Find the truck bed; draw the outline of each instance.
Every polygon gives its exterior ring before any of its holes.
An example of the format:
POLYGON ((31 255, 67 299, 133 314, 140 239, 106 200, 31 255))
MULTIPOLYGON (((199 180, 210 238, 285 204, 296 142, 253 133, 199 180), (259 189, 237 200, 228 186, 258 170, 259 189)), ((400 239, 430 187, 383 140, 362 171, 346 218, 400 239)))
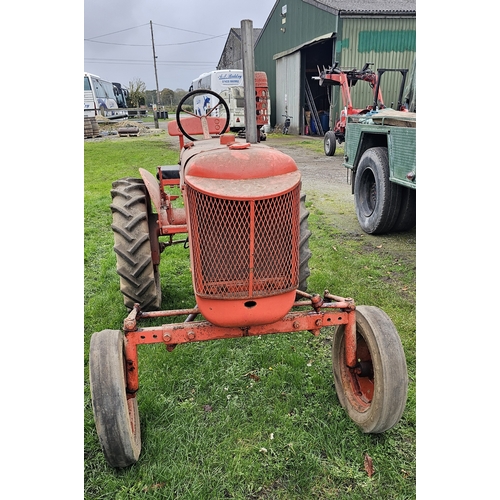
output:
POLYGON ((410 112, 397 111, 393 109, 387 108, 368 116, 364 115, 352 115, 348 116, 348 121, 352 123, 357 123, 362 122, 369 118, 376 124, 379 125, 396 126, 403 127, 416 128, 416 113, 410 112))

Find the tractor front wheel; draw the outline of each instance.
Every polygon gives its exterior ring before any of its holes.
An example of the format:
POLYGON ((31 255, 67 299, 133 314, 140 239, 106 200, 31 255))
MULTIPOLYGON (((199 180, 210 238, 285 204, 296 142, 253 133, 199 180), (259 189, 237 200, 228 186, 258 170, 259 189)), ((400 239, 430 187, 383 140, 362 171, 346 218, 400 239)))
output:
POLYGON ((100 443, 106 459, 112 467, 125 467, 137 462, 141 449, 140 423, 136 396, 127 400, 126 385, 124 347, 124 336, 119 330, 103 330, 92 335, 90 343, 89 360, 89 373, 92 404, 95 423, 100 443))
POLYGON ((381 433, 391 428, 400 420, 406 404, 408 383, 406 360, 400 338, 394 325, 385 312, 374 306, 357 306, 356 311, 356 335, 357 345, 356 352, 357 366, 353 368, 347 367, 345 352, 345 325, 340 325, 335 333, 332 349, 333 372, 336 390, 340 403, 346 410, 350 418, 366 433, 381 433))
POLYGON ((158 265, 153 264, 151 243, 157 236, 150 233, 150 228, 155 226, 149 223, 149 219, 156 215, 151 213, 151 204, 146 194, 146 189, 142 179, 124 178, 113 183, 111 192, 112 200, 111 208, 113 216, 112 229, 114 233, 114 249, 117 260, 117 272, 120 277, 120 289, 123 295, 125 307, 132 309, 135 303, 139 303, 143 311, 160 309, 161 304, 161 289, 158 265))

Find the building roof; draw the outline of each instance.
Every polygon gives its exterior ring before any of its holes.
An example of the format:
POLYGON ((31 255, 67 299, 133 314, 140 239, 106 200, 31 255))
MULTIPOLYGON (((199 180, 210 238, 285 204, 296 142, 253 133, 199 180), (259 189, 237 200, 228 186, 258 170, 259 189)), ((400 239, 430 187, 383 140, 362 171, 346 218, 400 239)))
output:
POLYGON ((361 14, 412 14, 416 13, 416 0, 304 0, 305 2, 336 14, 340 13, 361 14))
MULTIPOLYGON (((262 30, 262 28, 253 28, 253 36, 254 42, 256 41, 260 34, 262 30)), ((241 28, 231 28, 230 30, 231 32, 232 30, 241 41, 241 28)))

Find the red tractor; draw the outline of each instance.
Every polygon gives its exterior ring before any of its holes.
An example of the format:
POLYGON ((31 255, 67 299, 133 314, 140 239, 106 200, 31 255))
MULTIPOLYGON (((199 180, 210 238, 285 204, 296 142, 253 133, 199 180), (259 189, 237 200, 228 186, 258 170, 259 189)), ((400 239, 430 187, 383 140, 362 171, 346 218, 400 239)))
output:
POLYGON ((308 331, 317 337, 323 327, 336 327, 332 348, 333 374, 338 397, 351 419, 366 433, 380 433, 392 427, 399 421, 406 404, 408 379, 405 356, 396 328, 385 312, 373 306, 356 306, 353 299, 335 296, 326 289, 322 295, 306 292, 310 258, 308 216, 301 190, 301 175, 293 158, 263 144, 246 142, 226 132, 230 120, 227 103, 216 93, 219 103, 203 116, 197 116, 184 109, 184 102, 195 94, 208 90, 197 90, 186 95, 177 107, 176 120, 168 123, 168 134, 179 137, 180 159, 177 165, 157 167, 157 176, 141 168, 139 179, 125 178, 114 182, 111 190, 114 240, 120 287, 128 313, 121 330, 103 330, 92 335, 89 354, 90 387, 95 424, 104 455, 112 467, 126 467, 138 461, 141 449, 141 438, 138 405, 138 345, 164 343, 168 352, 184 343, 270 334, 308 331), (159 267, 161 253, 178 241, 173 236, 187 233, 195 304, 191 309, 161 310, 162 302, 159 267), (184 322, 142 327, 142 319, 185 316, 184 322), (181 188, 182 209, 174 206, 181 204, 171 187, 181 188), (220 106, 226 109, 225 117, 213 116, 214 110, 220 106))
MULTIPOLYGON (((345 132, 347 116, 354 115, 360 115, 368 113, 373 110, 385 108, 380 87, 380 80, 383 73, 387 71, 398 71, 402 72, 403 78, 401 86, 401 93, 403 91, 407 70, 379 69, 378 75, 369 68, 373 63, 366 63, 361 70, 354 69, 345 71, 338 67, 338 61, 331 68, 327 69, 319 70, 319 76, 313 78, 319 81, 319 85, 323 87, 336 85, 340 87, 342 97, 343 107, 340 114, 340 118, 336 121, 333 129, 326 132, 324 138, 324 151, 327 156, 334 156, 336 148, 336 143, 342 144, 345 140, 345 132), (368 82, 373 91, 373 104, 369 105, 364 108, 354 108, 352 102, 351 97, 350 88, 355 86, 359 80, 368 82)), ((402 95, 400 94, 398 105, 398 109, 403 110, 401 102, 402 95)))

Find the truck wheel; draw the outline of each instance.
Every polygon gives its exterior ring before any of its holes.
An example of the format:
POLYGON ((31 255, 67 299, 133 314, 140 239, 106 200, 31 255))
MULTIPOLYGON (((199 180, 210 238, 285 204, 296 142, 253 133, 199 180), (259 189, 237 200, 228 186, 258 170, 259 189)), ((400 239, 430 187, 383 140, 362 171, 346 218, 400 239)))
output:
POLYGON ((400 210, 398 217, 391 231, 398 232, 407 231, 416 226, 416 189, 402 187, 402 196, 400 210))
POLYGON ((310 275, 309 260, 311 256, 311 252, 309 248, 309 239, 311 235, 311 232, 308 228, 308 222, 309 212, 306 208, 305 203, 306 195, 302 193, 300 200, 300 230, 299 253, 299 290, 303 291, 307 291, 307 280, 310 275))
POLYGON ((390 182, 389 177, 389 165, 387 147, 374 147, 364 151, 356 171, 354 183, 354 194, 357 217, 363 231, 370 234, 381 234, 389 232, 394 225, 399 213, 401 201, 401 186, 390 182))
POLYGON ((106 459, 112 467, 125 467, 137 462, 141 449, 140 423, 136 396, 127 400, 125 377, 124 338, 119 330, 103 330, 92 335, 90 343, 89 358, 89 377, 93 411, 96 428, 100 443, 106 459))
POLYGON ((124 303, 127 308, 132 309, 135 303, 139 303, 143 311, 159 309, 161 305, 161 290, 158 266, 153 264, 152 257, 151 238, 156 236, 150 234, 148 218, 154 216, 151 212, 151 206, 146 197, 146 190, 142 179, 126 178, 113 182, 111 192, 112 200, 111 209, 113 216, 112 229, 114 233, 114 249, 117 260, 117 271, 120 277, 120 289, 123 295, 124 303))
POLYGON ((325 133, 324 140, 324 147, 325 155, 328 156, 334 156, 336 149, 336 137, 334 132, 330 130, 325 133))
POLYGON ((332 347, 333 372, 336 390, 340 403, 346 410, 350 418, 366 433, 381 433, 391 428, 400 420, 406 404, 408 381, 406 361, 400 338, 394 325, 385 312, 374 306, 357 306, 356 311, 356 327, 358 368, 353 370, 347 367, 345 359, 344 325, 339 326, 335 334, 332 347))

